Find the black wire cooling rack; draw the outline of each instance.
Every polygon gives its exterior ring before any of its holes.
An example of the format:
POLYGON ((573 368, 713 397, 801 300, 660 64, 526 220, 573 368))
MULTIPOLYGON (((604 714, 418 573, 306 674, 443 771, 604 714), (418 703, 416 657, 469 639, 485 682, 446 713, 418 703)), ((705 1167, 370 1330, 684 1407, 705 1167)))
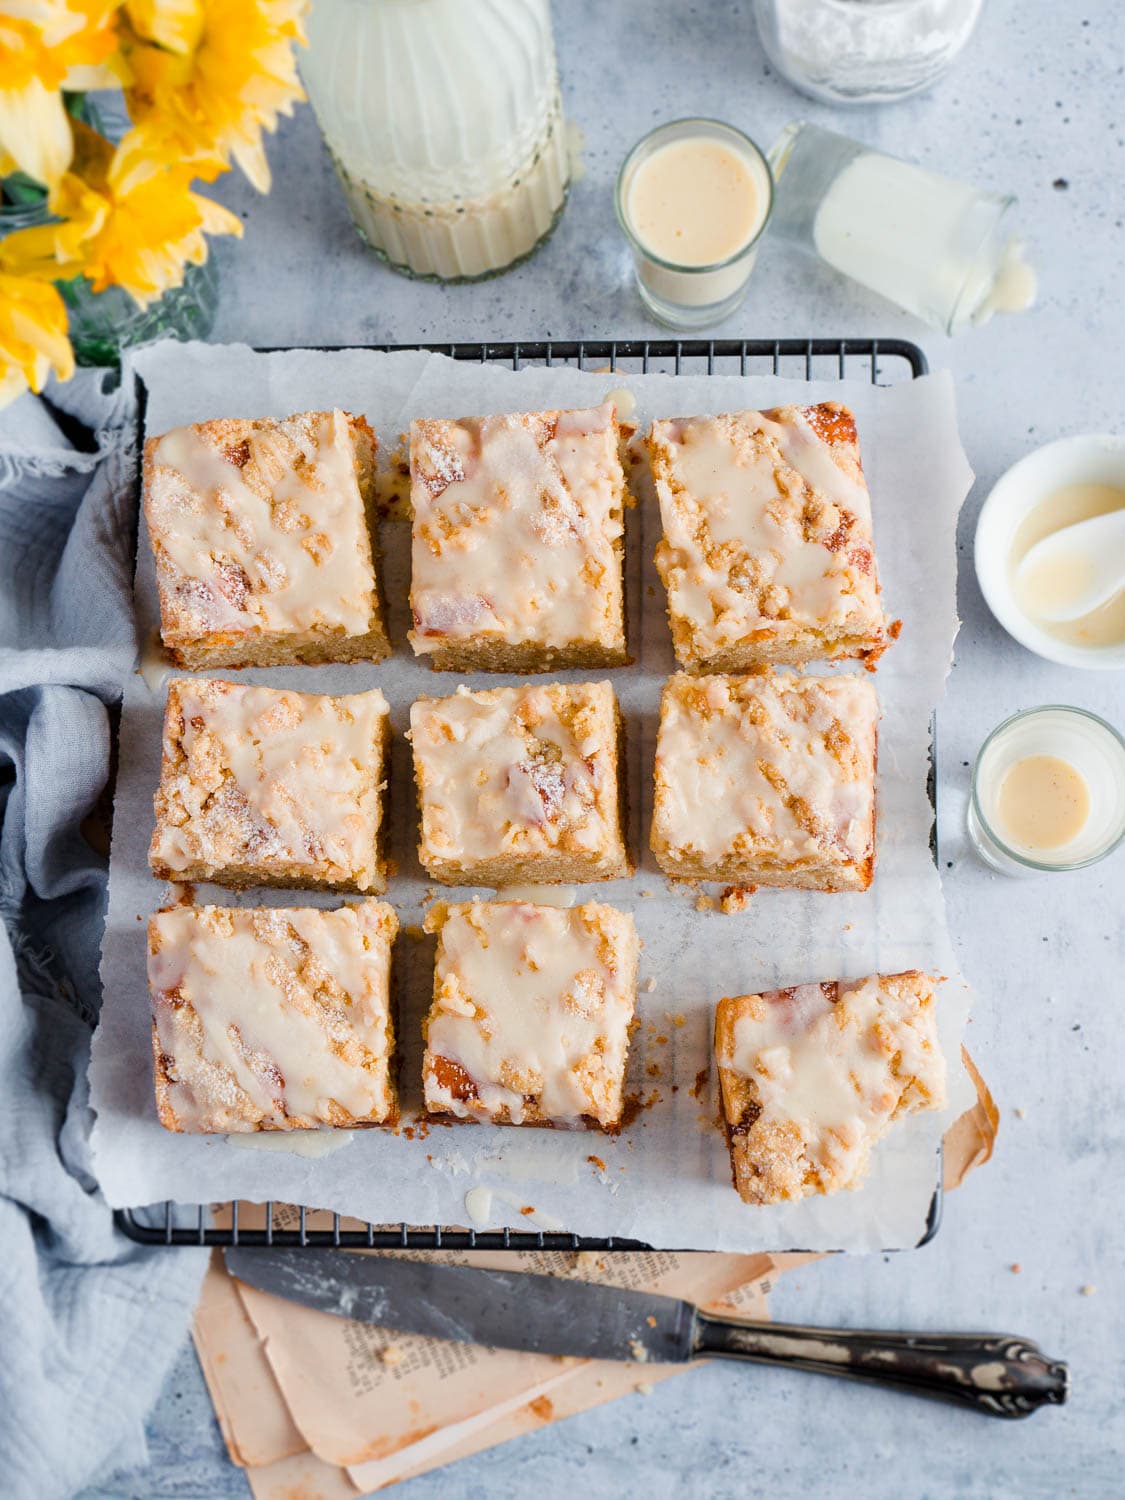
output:
MULTIPOLYGON (((647 373, 743 375, 778 375, 794 379, 830 381, 860 378, 876 385, 890 385, 925 375, 929 365, 920 347, 903 339, 655 340, 576 340, 537 340, 494 343, 439 343, 365 346, 382 353, 417 348, 463 361, 502 365, 516 369, 533 365, 601 369, 625 375, 647 373)), ((368 1249, 451 1250, 643 1251, 652 1248, 632 1240, 583 1237, 566 1232, 469 1229, 364 1223, 304 1207, 276 1203, 185 1205, 169 1202, 116 1212, 116 1224, 130 1238, 144 1244, 170 1246, 262 1246, 368 1249)), ((939 1152, 938 1179, 920 1246, 930 1241, 939 1226, 942 1206, 939 1152)), ((144 386, 139 388, 138 423, 143 428, 144 386)), ((936 793, 932 759, 929 789, 932 802, 936 793)))

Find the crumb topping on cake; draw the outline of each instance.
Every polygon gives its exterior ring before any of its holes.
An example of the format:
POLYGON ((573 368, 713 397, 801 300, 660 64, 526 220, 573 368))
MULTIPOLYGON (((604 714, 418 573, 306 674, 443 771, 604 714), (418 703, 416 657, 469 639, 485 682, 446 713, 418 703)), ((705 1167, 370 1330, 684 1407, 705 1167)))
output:
POLYGON ((895 1117, 914 1110, 941 1108, 945 1093, 945 1063, 937 1041, 932 978, 912 970, 903 974, 798 986, 720 1003, 716 1044, 738 1188, 748 1202, 774 1202, 856 1185, 866 1170, 872 1146, 895 1117))
POLYGON ((555 648, 588 641, 612 646, 621 634, 622 594, 618 550, 623 532, 624 479, 618 452, 614 407, 609 403, 588 410, 515 414, 458 420, 418 420, 411 427, 412 504, 414 509, 411 643, 418 654, 433 652, 452 642, 491 638, 512 644, 534 642, 555 648))
POLYGON ((217 871, 247 865, 272 867, 327 882, 349 882, 362 891, 378 887, 376 836, 381 816, 381 743, 389 708, 379 690, 333 697, 202 679, 177 679, 170 685, 163 741, 164 758, 150 858, 156 868, 171 875, 203 864, 217 871))
POLYGON ((665 689, 657 751, 654 840, 677 852, 694 854, 712 864, 766 850, 779 859, 829 855, 858 863, 872 854, 875 744, 878 709, 872 684, 855 676, 801 677, 793 675, 692 677, 681 673, 671 678, 665 689))
POLYGON ((157 912, 149 923, 149 974, 158 1053, 158 1094, 163 1122, 181 1130, 232 1131, 347 1123, 385 1117, 390 1112, 389 1075, 390 1028, 387 1000, 391 942, 398 924, 389 906, 370 901, 337 910, 183 907, 157 912))
POLYGON ((637 940, 631 917, 596 902, 568 909, 501 902, 442 906, 427 915, 427 930, 440 932, 434 1003, 426 1025, 426 1108, 464 1118, 502 1119, 513 1124, 545 1122, 578 1125, 585 1116, 609 1127, 620 1117, 628 1029, 633 1013, 637 940))
POLYGON ((655 558, 666 589, 678 647, 700 659, 745 642, 757 631, 781 642, 808 631, 863 633, 873 648, 881 643, 884 631, 873 548, 870 501, 856 447, 854 420, 846 408, 828 402, 820 406, 656 421, 646 439, 661 504, 664 535, 655 558))
POLYGON ((146 512, 161 585, 165 643, 196 640, 207 635, 315 631, 360 635, 369 631, 375 607, 375 583, 364 501, 357 474, 373 462, 374 438, 366 423, 340 410, 296 415, 279 421, 216 421, 173 429, 146 445, 146 512))
POLYGON ((608 682, 570 687, 554 684, 473 692, 463 686, 450 698, 417 700, 411 709, 411 734, 422 791, 422 850, 464 861, 553 850, 595 852, 618 840, 616 787, 612 760, 616 742, 614 697, 608 682))

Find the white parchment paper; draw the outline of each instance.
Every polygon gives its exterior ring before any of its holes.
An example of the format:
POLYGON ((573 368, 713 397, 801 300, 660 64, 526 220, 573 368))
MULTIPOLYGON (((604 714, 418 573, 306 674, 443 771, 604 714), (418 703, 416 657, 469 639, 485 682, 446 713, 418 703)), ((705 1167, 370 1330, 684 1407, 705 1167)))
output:
MULTIPOLYGON (((874 509, 876 544, 888 614, 904 620, 901 638, 881 660, 876 680, 881 702, 877 870, 868 893, 825 894, 763 888, 738 915, 696 910, 696 892, 664 881, 647 847, 655 734, 661 685, 674 666, 661 588, 651 561, 660 523, 651 493, 628 517, 628 615, 634 666, 609 672, 626 716, 632 848, 639 857, 636 878, 581 889, 634 913, 644 944, 638 1026, 630 1052, 628 1090, 648 1104, 619 1136, 477 1126, 417 1128, 422 1020, 429 1001, 433 943, 402 937, 396 954, 404 1121, 401 1132, 359 1131, 329 1155, 301 1155, 293 1138, 209 1138, 167 1134, 158 1124, 152 1096, 149 1004, 145 974, 145 920, 168 896, 147 867, 164 693, 134 675, 124 695, 103 971, 105 998, 91 1065, 95 1169, 109 1202, 124 1207, 159 1201, 288 1200, 386 1223, 565 1228, 585 1235, 629 1237, 664 1247, 750 1251, 789 1248, 869 1250, 913 1245, 920 1239, 938 1176, 938 1148, 945 1123, 972 1097, 959 1058, 968 994, 953 964, 940 881, 928 846, 933 815, 926 788, 932 715, 943 693, 955 632, 955 518, 972 477, 957 436, 952 383, 946 374, 892 386, 755 377, 595 374, 564 368, 513 371, 412 352, 253 352, 243 347, 166 344, 141 352, 136 364, 148 390, 147 432, 219 416, 275 416, 336 405, 366 414, 388 448, 413 418, 588 405, 625 386, 636 397, 636 420, 842 397, 855 412, 874 509), (748 1208, 733 1192, 725 1143, 715 1124, 717 1084, 709 1064, 713 1007, 721 995, 913 967, 948 975, 939 1000, 941 1038, 950 1068, 950 1110, 907 1118, 879 1147, 863 1188, 782 1207, 748 1208)), ((433 888, 416 862, 414 794, 405 728, 414 697, 455 690, 459 679, 415 662, 406 643, 409 527, 390 521, 382 536, 394 656, 385 663, 246 671, 236 678, 333 693, 380 687, 391 705, 396 738, 391 773, 391 853, 398 866, 388 896, 405 926, 419 923, 433 888)), ((158 623, 149 541, 141 523, 136 589, 140 640, 158 623)), ((201 885, 197 901, 334 905, 332 897, 286 892, 232 893, 201 885)), ((473 686, 519 680, 481 675, 473 686)))

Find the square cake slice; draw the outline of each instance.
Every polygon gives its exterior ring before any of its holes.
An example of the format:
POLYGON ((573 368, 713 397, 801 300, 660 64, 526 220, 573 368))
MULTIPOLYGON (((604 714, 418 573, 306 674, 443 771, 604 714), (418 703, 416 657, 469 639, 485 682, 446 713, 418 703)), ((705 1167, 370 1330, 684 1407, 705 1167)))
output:
POLYGON ((391 949, 399 923, 388 905, 371 900, 337 909, 177 907, 156 912, 150 920, 148 972, 152 1001, 156 1101, 161 1124, 175 1132, 212 1133, 364 1126, 394 1122, 398 1109, 391 1067, 394 1039, 390 1005, 391 949))
POLYGON ((856 1187, 866 1174, 872 1148, 896 1119, 910 1112, 943 1108, 945 1100, 945 1062, 937 1038, 934 996, 935 979, 917 970, 856 980, 816 983, 719 1001, 716 1017, 715 1049, 734 1184, 744 1202, 770 1204, 856 1187))
POLYGON ((880 604, 869 495, 862 470, 855 420, 847 407, 831 401, 819 405, 655 421, 646 441, 662 515, 663 535, 655 556, 666 591, 676 659, 691 672, 746 671, 765 663, 801 663, 832 658, 861 657, 871 666, 886 646, 886 625, 880 604))
POLYGON ((795 675, 694 677, 680 673, 668 680, 662 698, 656 755, 654 816, 650 844, 662 869, 671 876, 836 891, 867 889, 872 880, 875 857, 875 804, 878 704, 872 683, 856 676, 804 677, 795 675))
POLYGON ((178 665, 191 669, 362 659, 379 660, 389 653, 377 578, 372 526, 376 439, 366 420, 340 410, 302 413, 280 420, 221 419, 175 429, 146 441, 144 453, 144 507, 155 560, 164 646, 178 665))
POLYGON ((382 808, 389 723, 388 705, 379 690, 333 697, 206 679, 173 679, 165 711, 161 776, 155 799, 156 824, 150 847, 150 864, 157 877, 180 881, 211 881, 230 886, 296 886, 368 893, 386 889, 382 808))
POLYGON ((552 411, 449 420, 419 420, 412 423, 410 441, 411 497, 413 514, 411 603, 414 625, 409 637, 416 654, 428 656, 435 670, 531 672, 623 664, 626 660, 622 572, 625 484, 614 405, 609 403, 588 410, 552 411))
POLYGON ((454 697, 416 700, 411 710, 411 737, 421 819, 419 861, 434 878, 446 884, 501 886, 516 883, 581 882, 621 878, 632 873, 623 833, 624 769, 620 762, 621 719, 612 685, 604 682, 573 685, 537 684, 472 692, 462 686, 454 697))
POLYGON ((621 1122, 627 1046, 635 1004, 638 940, 632 917, 606 905, 591 903, 569 909, 514 902, 435 905, 426 918, 426 930, 438 932, 433 1004, 424 1026, 426 1046, 423 1073, 425 1107, 430 1114, 457 1120, 516 1125, 614 1129, 621 1122))

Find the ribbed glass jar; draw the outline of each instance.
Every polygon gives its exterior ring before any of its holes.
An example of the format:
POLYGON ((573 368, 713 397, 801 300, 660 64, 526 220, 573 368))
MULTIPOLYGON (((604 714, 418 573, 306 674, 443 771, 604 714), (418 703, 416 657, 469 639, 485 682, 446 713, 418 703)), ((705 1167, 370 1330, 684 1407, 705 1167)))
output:
POLYGON ((301 60, 302 75, 360 235, 391 267, 413 277, 442 281, 472 281, 499 273, 527 257, 550 234, 565 204, 569 172, 548 0, 323 0, 317 0, 309 19, 309 49, 301 60))

